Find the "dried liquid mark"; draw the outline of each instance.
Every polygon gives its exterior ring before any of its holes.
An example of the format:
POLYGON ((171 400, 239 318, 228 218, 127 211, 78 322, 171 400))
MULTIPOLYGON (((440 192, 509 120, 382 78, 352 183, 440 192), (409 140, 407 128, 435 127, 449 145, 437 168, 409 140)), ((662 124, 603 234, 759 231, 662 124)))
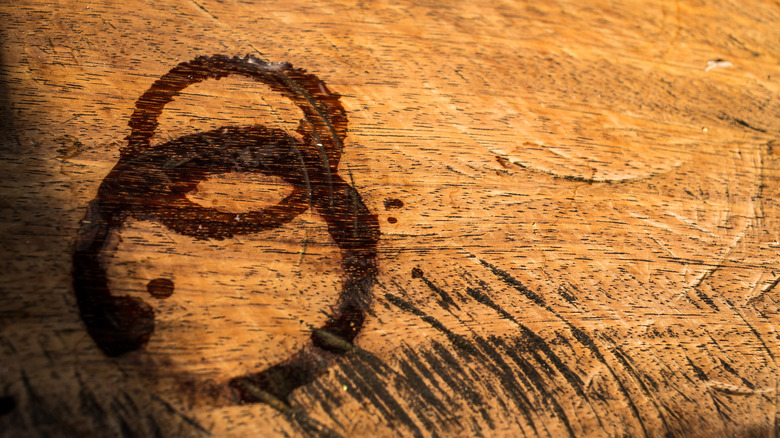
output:
MULTIPOLYGON (((201 57, 179 64, 155 82, 137 101, 129 123, 132 131, 117 163, 101 184, 97 196, 90 204, 81 228, 73 260, 73 283, 81 316, 98 347, 109 356, 117 356, 144 348, 154 330, 155 316, 152 307, 140 298, 112 295, 105 265, 110 237, 128 219, 153 220, 180 234, 200 240, 219 240, 280 227, 310 209, 323 217, 333 241, 341 250, 344 279, 337 303, 325 325, 312 331, 309 344, 283 361, 266 369, 230 380, 238 402, 263 402, 287 414, 291 392, 313 381, 328 369, 335 359, 353 350, 352 343, 362 328, 373 300, 372 289, 377 271, 377 245, 380 234, 378 217, 370 212, 355 189, 338 175, 338 165, 347 131, 347 119, 338 94, 332 92, 316 77, 286 63, 267 63, 251 56, 235 57, 217 55, 201 57), (150 143, 164 106, 190 85, 209 79, 219 79, 231 75, 242 76, 261 83, 291 100, 305 114, 297 129, 302 141, 281 130, 258 125, 222 128, 184 136, 154 147, 150 143), (193 202, 187 195, 210 177, 229 173, 253 173, 278 178, 293 187, 292 192, 275 205, 239 214, 225 212, 193 202)), ((173 280, 158 278, 147 283, 147 290, 153 298, 166 298, 176 289, 173 280)))

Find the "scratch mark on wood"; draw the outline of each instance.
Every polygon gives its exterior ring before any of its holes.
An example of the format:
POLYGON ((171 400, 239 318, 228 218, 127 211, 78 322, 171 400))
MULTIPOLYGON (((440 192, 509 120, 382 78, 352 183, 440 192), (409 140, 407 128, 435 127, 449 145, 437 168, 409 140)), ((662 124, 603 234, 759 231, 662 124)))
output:
POLYGON ((426 278, 423 271, 418 267, 412 268, 412 278, 418 278, 422 280, 428 287, 440 297, 438 301, 439 303, 444 309, 449 311, 449 307, 450 305, 454 306, 457 310, 461 310, 459 306, 455 302, 447 292, 437 286, 432 282, 426 278))

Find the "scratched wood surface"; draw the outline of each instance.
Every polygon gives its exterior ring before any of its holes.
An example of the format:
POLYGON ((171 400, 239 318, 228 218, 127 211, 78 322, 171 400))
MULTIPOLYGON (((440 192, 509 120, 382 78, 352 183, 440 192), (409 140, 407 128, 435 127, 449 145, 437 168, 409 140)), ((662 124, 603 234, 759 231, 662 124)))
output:
MULTIPOLYGON (((778 436, 780 230, 780 4, 775 1, 493 1, 367 2, 170 0, 128 2, 4 2, 0 7, 0 135, 2 255, 0 265, 0 436, 753 436, 778 436), (283 403, 243 403, 227 383, 231 378, 264 369, 307 347, 312 330, 325 324, 347 274, 325 219, 313 207, 277 229, 223 239, 193 239, 152 220, 129 219, 111 235, 116 249, 104 256, 113 295, 142 298, 154 309, 155 330, 144 347, 112 358, 97 347, 81 318, 70 275, 79 232, 89 205, 126 144, 134 103, 156 80, 183 61, 216 54, 290 63, 316 76, 340 97, 349 124, 338 172, 379 220, 378 267, 370 312, 350 351, 334 359, 313 381, 296 388, 283 403), (167 299, 150 297, 146 284, 157 277, 175 281, 175 290, 167 299)), ((264 85, 234 76, 193 84, 164 109, 152 145, 226 126, 264 125, 295 135, 302 109, 264 85)), ((240 215, 284 198, 293 188, 279 177, 235 171, 211 175, 186 195, 193 203, 240 215)))

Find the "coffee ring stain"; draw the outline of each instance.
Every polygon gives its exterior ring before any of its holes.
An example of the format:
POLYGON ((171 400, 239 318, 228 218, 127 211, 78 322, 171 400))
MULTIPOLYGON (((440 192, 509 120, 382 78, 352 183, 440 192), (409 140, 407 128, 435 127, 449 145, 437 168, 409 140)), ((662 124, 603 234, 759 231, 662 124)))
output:
MULTIPOLYGON (((129 125, 132 131, 120 153, 119 160, 100 185, 96 198, 90 203, 80 230, 73 261, 73 284, 81 316, 98 347, 109 356, 117 356, 143 348, 154 331, 154 311, 144 300, 133 297, 112 295, 104 263, 110 235, 130 218, 156 221, 175 232, 197 239, 221 239, 278 228, 310 209, 323 217, 332 238, 341 251, 344 275, 343 286, 331 316, 323 327, 313 330, 310 344, 284 361, 259 372, 235 378, 229 382, 241 402, 263 402, 283 410, 293 390, 314 380, 326 370, 336 357, 353 350, 352 342, 362 327, 373 299, 372 288, 377 272, 377 246, 380 233, 377 215, 370 212, 355 189, 338 175, 338 165, 347 131, 347 119, 338 94, 331 92, 320 79, 287 63, 267 63, 251 56, 237 57, 215 55, 201 57, 179 64, 155 82, 137 101, 129 125), (152 147, 150 142, 164 107, 188 86, 209 79, 219 79, 230 75, 240 75, 264 84, 288 98, 302 110, 304 115, 298 126, 299 140, 283 131, 262 126, 227 127, 189 135, 152 147), (281 178, 293 187, 293 191, 276 205, 238 215, 202 206, 191 201, 185 196, 210 176, 230 172, 254 172, 281 178)), ((147 283, 147 290, 154 298, 165 298, 174 292, 173 280, 159 278, 147 283)), ((403 202, 391 202, 393 208, 400 208, 403 202)))

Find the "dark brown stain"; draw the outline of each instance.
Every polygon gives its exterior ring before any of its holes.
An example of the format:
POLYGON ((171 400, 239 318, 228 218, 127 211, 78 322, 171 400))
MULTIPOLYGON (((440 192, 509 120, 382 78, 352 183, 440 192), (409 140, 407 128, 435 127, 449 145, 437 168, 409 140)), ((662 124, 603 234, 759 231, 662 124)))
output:
MULTIPOLYGON (((282 226, 310 208, 324 218, 329 232, 341 252, 345 278, 333 313, 323 327, 313 330, 310 344, 284 361, 259 372, 234 378, 229 383, 241 402, 265 402, 282 411, 292 391, 315 380, 341 355, 354 349, 353 342, 362 327, 373 300, 372 289, 377 271, 377 245, 380 234, 377 216, 370 212, 355 189, 339 176, 337 169, 347 131, 347 117, 336 93, 331 92, 320 79, 286 63, 267 63, 251 56, 235 57, 217 55, 200 57, 178 65, 155 82, 137 101, 129 125, 132 131, 117 163, 103 181, 82 223, 73 260, 73 284, 81 316, 98 347, 111 357, 144 348, 154 330, 155 315, 150 305, 140 298, 112 295, 104 264, 110 235, 129 218, 157 221, 175 232, 197 239, 221 240, 242 234, 259 232, 282 226), (281 130, 261 126, 227 127, 189 135, 152 147, 150 142, 164 107, 185 88, 206 79, 219 79, 231 75, 239 75, 260 82, 293 101, 304 113, 297 130, 304 140, 300 141, 281 130), (229 172, 254 172, 282 178, 295 189, 276 205, 239 215, 201 206, 189 200, 185 195, 210 176, 229 172)), ((173 280, 153 279, 146 288, 155 299, 170 296, 174 289, 173 280)))
POLYGON ((394 198, 387 198, 389 199, 385 199, 384 203, 385 209, 399 209, 404 207, 404 203, 400 199, 394 198))
POLYGON ((171 296, 174 291, 174 284, 171 280, 163 278, 159 278, 150 281, 147 285, 147 290, 149 294, 158 299, 167 298, 171 296))
POLYGON ((398 219, 394 217, 388 217, 387 220, 389 223, 394 224, 398 222, 398 219))

